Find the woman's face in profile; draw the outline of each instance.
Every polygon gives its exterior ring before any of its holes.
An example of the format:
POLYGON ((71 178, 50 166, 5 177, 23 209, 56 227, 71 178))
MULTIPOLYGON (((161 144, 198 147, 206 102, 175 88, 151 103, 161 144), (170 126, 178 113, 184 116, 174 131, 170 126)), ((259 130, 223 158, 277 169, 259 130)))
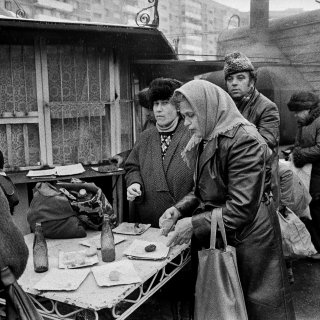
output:
POLYGON ((184 120, 184 125, 188 127, 192 134, 194 134, 199 137, 202 137, 202 134, 200 126, 197 115, 187 100, 183 99, 179 104, 179 108, 180 112, 181 115, 184 120))

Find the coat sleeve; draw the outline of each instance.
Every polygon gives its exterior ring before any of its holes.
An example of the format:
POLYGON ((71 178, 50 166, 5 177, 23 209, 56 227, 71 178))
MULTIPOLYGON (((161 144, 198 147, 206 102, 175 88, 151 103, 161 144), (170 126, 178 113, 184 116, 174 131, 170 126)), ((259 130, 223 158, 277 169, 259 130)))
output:
MULTIPOLYGON (((232 234, 237 231, 241 231, 244 227, 252 222, 257 214, 261 199, 262 191, 264 187, 264 181, 265 159, 267 151, 267 146, 252 138, 248 135, 243 135, 229 148, 226 169, 228 182, 225 206, 222 207, 222 213, 227 233, 232 234)), ((208 211, 191 217, 194 230, 195 236, 202 240, 210 234, 211 212, 208 211)))
POLYGON ((125 163, 124 168, 126 171, 125 179, 126 181, 126 185, 128 188, 131 184, 135 183, 139 183, 141 186, 143 191, 143 181, 140 170, 140 154, 141 142, 139 139, 135 144, 127 159, 125 163))
POLYGON ((10 213, 9 206, 8 202, 1 188, 0 189, 0 231, 0 267, 1 269, 7 266, 9 266, 11 270, 17 279, 21 276, 25 269, 27 263, 28 257, 28 249, 21 232, 18 228, 14 223, 12 217, 10 213))
POLYGON ((302 148, 298 147, 295 147, 293 151, 293 158, 294 164, 298 167, 303 167, 305 164, 319 162, 320 158, 320 127, 318 127, 316 133, 315 141, 315 145, 311 147, 302 148))
POLYGON ((259 123, 257 125, 257 129, 260 134, 265 140, 270 149, 274 151, 277 146, 278 146, 279 140, 279 135, 280 117, 279 112, 277 106, 273 103, 269 103, 264 110, 264 111, 261 116, 259 123))

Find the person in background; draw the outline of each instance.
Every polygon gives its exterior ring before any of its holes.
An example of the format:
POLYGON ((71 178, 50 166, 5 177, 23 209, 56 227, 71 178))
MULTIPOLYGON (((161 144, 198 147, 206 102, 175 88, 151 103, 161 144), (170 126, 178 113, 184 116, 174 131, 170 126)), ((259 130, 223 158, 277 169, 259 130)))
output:
MULTIPOLYGON (((191 191, 193 186, 193 171, 181 160, 181 153, 190 139, 190 135, 175 107, 169 101, 175 89, 179 88, 182 83, 178 80, 166 78, 159 78, 152 81, 146 94, 152 106, 156 124, 143 131, 134 146, 124 166, 126 173, 125 178, 127 186, 127 199, 133 203, 135 222, 149 223, 154 227, 159 227, 159 219, 163 212, 191 191)), ((180 319, 181 314, 191 313, 189 300, 192 300, 192 289, 185 280, 190 274, 189 268, 184 268, 183 272, 174 278, 165 291, 170 297, 172 310, 174 319, 180 319)))
POLYGON ((158 221, 163 212, 189 192, 191 191, 193 184, 193 171, 186 166, 181 160, 181 151, 183 150, 190 138, 188 131, 183 125, 179 114, 174 107, 169 102, 174 90, 180 87, 182 83, 176 79, 158 78, 151 82, 148 95, 153 108, 154 115, 156 120, 156 125, 142 132, 141 135, 135 144, 124 166, 126 173, 125 178, 127 186, 127 199, 134 202, 134 209, 136 213, 136 222, 145 223, 149 223, 154 227, 158 227, 158 221))
POLYGON ((218 211, 222 213, 229 244, 236 247, 238 268, 248 314, 249 320, 272 320, 295 319, 293 307, 282 249, 280 228, 272 197, 269 196, 271 175, 270 162, 272 156, 269 148, 254 126, 241 115, 229 95, 219 87, 205 80, 192 80, 175 91, 172 101, 180 111, 186 125, 193 135, 184 151, 183 158, 188 163, 196 163, 194 190, 173 206, 165 211, 159 221, 160 228, 165 220, 172 219, 175 224, 175 229, 168 242, 169 246, 188 243, 193 235, 192 243, 200 250, 204 247, 208 249, 211 229, 211 215, 218 211))
POLYGON ((259 133, 265 140, 267 144, 272 151, 272 191, 276 207, 278 207, 280 194, 279 187, 278 164, 279 157, 278 156, 279 135, 280 117, 276 104, 271 101, 257 90, 255 86, 257 78, 254 66, 252 64, 249 58, 240 52, 228 53, 225 57, 224 72, 225 80, 228 92, 232 98, 241 114, 249 121, 255 125, 259 133))
POLYGON ((146 130, 147 129, 156 125, 156 122, 153 111, 153 107, 150 101, 149 96, 149 88, 147 87, 138 92, 135 98, 136 104, 141 106, 142 107, 146 110, 147 110, 146 115, 146 119, 142 127, 142 131, 146 130))
POLYGON ((14 212, 14 208, 19 204, 19 199, 14 185, 11 179, 6 174, 3 170, 4 166, 4 159, 2 151, 0 151, 0 187, 3 191, 5 195, 7 198, 9 205, 11 214, 15 213, 14 212))
MULTIPOLYGON (((312 220, 304 220, 305 225, 310 233, 312 241, 317 251, 320 252, 320 108, 318 96, 312 92, 302 91, 293 93, 288 103, 288 107, 291 112, 294 112, 298 125, 298 131, 296 136, 294 148, 292 150, 292 158, 296 167, 300 168, 307 164, 311 163, 312 167, 309 192, 312 198, 310 205, 310 212, 312 220)), ((311 257, 314 259, 320 259, 320 255, 319 253, 311 257)))

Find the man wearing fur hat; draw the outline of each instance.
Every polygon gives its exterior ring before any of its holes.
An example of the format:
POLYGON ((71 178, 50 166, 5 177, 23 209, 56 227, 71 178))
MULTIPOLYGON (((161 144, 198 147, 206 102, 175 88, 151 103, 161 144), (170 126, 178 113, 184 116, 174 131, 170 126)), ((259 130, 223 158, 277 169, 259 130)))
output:
MULTIPOLYGON (((295 143, 292 154, 293 160, 296 167, 303 167, 305 164, 312 163, 312 168, 310 184, 310 193, 312 197, 312 200, 310 204, 310 211, 312 219, 305 221, 306 226, 311 235, 312 241, 318 252, 320 252, 320 106, 318 96, 311 92, 301 91, 293 94, 288 103, 289 110, 293 111, 298 123, 298 130, 295 143)), ((316 254, 313 258, 320 258, 320 254, 316 254)))
POLYGON ((277 106, 255 88, 256 78, 256 73, 254 67, 248 57, 246 57, 242 52, 233 52, 225 56, 224 72, 225 80, 228 92, 234 101, 240 112, 246 119, 255 125, 259 133, 265 140, 273 154, 272 169, 272 190, 275 203, 278 207, 279 201, 279 192, 278 161, 279 128, 280 124, 280 116, 277 106))

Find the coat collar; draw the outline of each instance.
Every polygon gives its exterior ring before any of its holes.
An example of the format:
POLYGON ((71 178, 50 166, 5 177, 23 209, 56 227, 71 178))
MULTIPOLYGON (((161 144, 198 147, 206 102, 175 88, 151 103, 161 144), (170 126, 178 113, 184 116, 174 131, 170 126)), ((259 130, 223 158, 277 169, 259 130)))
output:
MULTIPOLYGON (((218 143, 219 135, 217 138, 209 141, 206 145, 202 153, 198 159, 196 169, 198 171, 196 176, 200 176, 203 169, 203 168, 209 160, 213 157, 216 152, 218 148, 218 143)), ((225 132, 220 134, 220 136, 224 136, 229 138, 233 138, 235 135, 240 126, 240 125, 237 126, 225 132)), ((214 172, 210 173, 214 176, 214 172)))

